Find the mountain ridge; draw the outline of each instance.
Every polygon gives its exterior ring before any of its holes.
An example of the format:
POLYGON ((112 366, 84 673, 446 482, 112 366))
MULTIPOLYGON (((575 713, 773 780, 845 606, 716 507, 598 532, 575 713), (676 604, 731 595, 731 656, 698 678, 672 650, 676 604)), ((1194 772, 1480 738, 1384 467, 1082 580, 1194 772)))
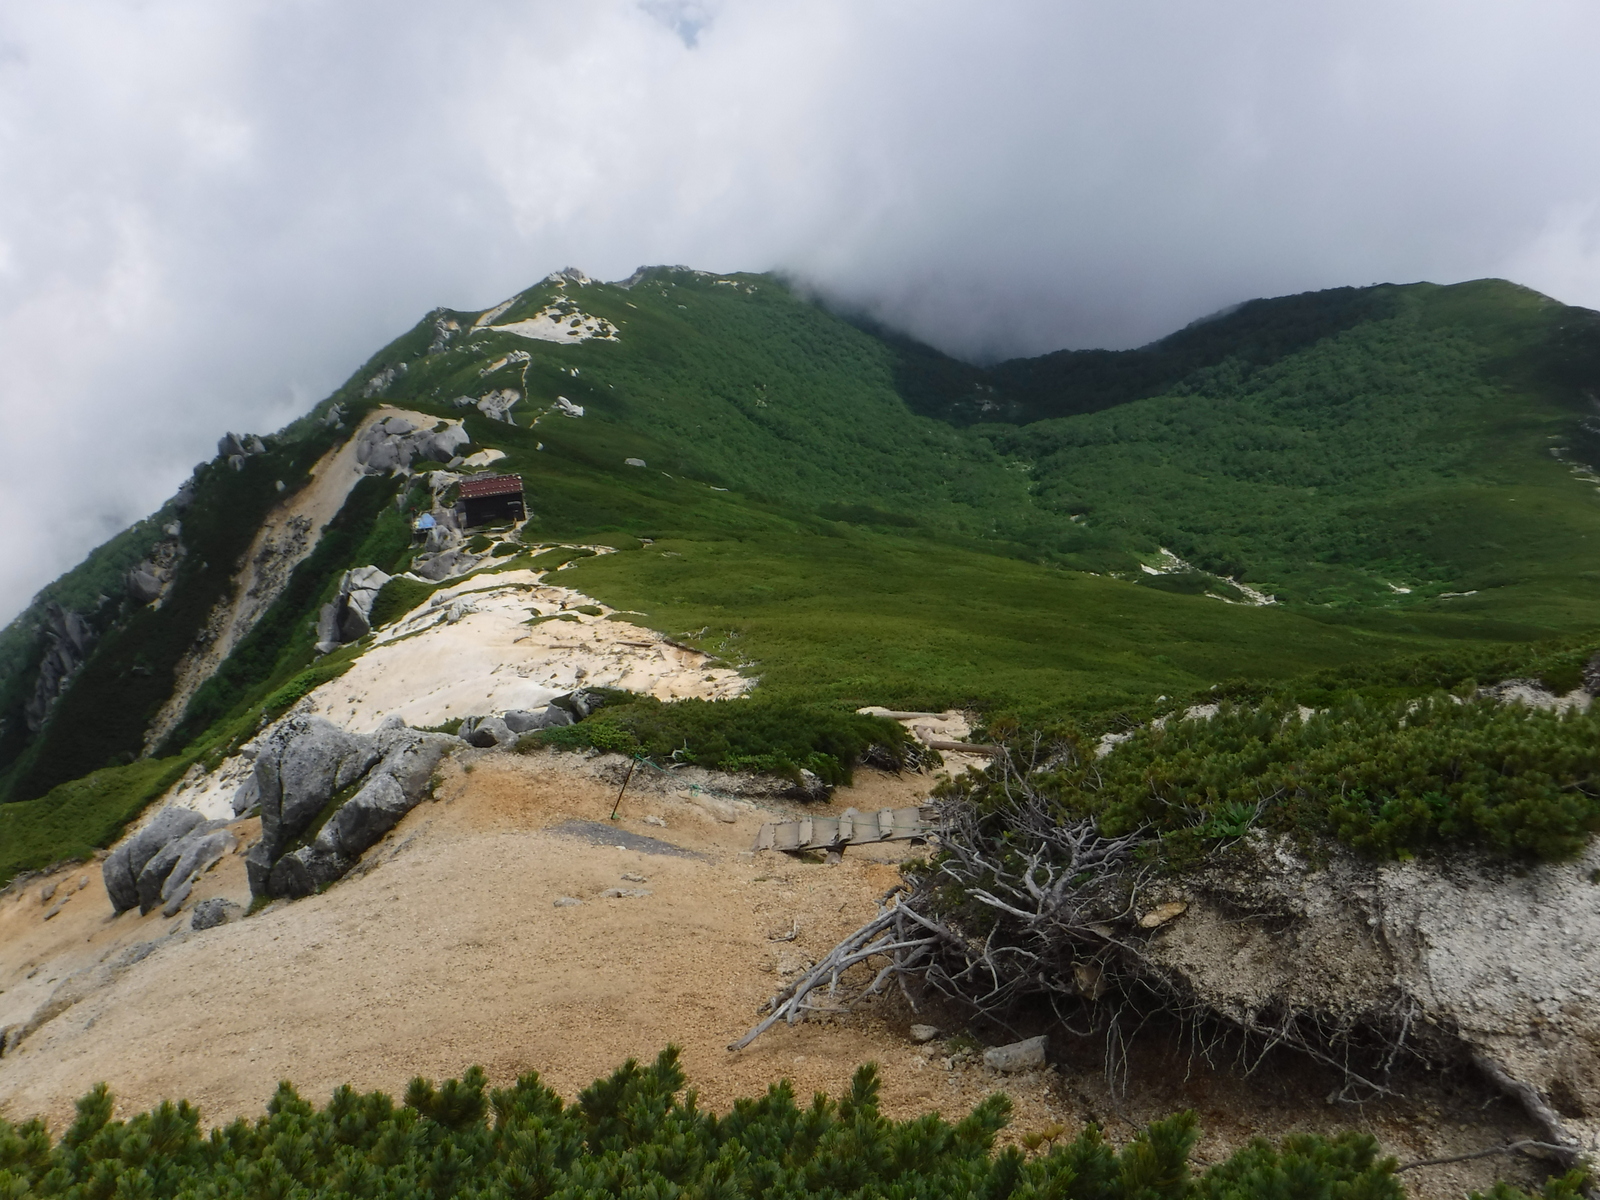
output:
MULTIPOLYGON (((484 311, 435 310, 376 354, 329 399, 248 454, 219 453, 174 500, 46 589, 0 636, 0 790, 16 801, 148 753, 153 713, 171 698, 177 663, 209 637, 260 524, 386 402, 449 421, 524 475, 532 516, 519 537, 533 547, 585 539, 661 548, 575 563, 573 581, 678 635, 723 624, 717 645, 741 643, 766 693, 818 704, 972 705, 990 713, 1115 713, 1244 675, 1271 679, 1402 655, 1570 636, 1592 628, 1590 562, 1569 549, 1600 533, 1595 489, 1574 477, 1596 436, 1585 422, 1600 380, 1600 318, 1507 283, 1384 285, 1247 302, 1132 352, 1069 351, 979 368, 827 311, 770 276, 644 267, 620 284, 600 284, 568 268, 484 311), (64 597, 99 639, 53 700, 51 721, 35 732, 23 720, 51 634, 40 627, 46 605, 64 597), (151 554, 177 519, 184 549, 153 604, 114 594, 125 574, 151 554), (1315 491, 1262 481, 1261 471, 1319 470, 1330 479, 1315 491), (960 410, 976 394, 995 406, 977 414, 960 410)), ((317 663, 310 626, 350 566, 402 570, 414 552, 400 509, 430 501, 417 474, 368 469, 343 509, 318 531, 250 628, 226 633, 236 648, 161 753, 182 758, 317 663)))

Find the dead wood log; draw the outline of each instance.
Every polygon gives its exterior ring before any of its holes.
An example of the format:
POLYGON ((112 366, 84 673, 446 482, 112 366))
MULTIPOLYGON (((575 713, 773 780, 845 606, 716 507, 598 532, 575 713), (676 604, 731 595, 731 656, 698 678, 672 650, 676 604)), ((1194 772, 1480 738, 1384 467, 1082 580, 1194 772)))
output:
MULTIPOLYGON (((806 1011, 817 1008, 808 1002, 811 994, 827 982, 829 997, 835 996, 840 975, 853 966, 876 956, 888 956, 890 963, 882 968, 863 994, 878 991, 889 978, 902 972, 914 971, 937 942, 942 932, 899 905, 886 908, 836 945, 833 950, 799 979, 783 988, 768 1001, 769 1014, 739 1040, 727 1046, 730 1051, 742 1050, 780 1019, 792 1025, 798 1022, 806 1011)), ((842 1011, 835 1006, 825 1011, 842 1011)))
POLYGON ((961 753, 991 757, 1000 757, 1004 752, 1003 747, 991 744, 973 744, 941 739, 927 739, 924 744, 931 749, 943 752, 961 753))

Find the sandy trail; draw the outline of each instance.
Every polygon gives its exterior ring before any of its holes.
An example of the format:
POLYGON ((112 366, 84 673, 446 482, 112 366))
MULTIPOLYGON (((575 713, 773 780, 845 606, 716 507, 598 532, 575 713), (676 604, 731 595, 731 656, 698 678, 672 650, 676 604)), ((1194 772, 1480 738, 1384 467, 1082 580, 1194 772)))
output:
MULTIPOLYGON (((0 1104, 7 1115, 40 1112, 60 1126, 75 1099, 101 1078, 109 1081, 125 1113, 180 1094, 196 1101, 211 1122, 258 1111, 281 1077, 320 1099, 341 1082, 399 1092, 412 1075, 449 1076, 480 1062, 498 1083, 534 1068, 568 1096, 630 1056, 652 1056, 671 1041, 684 1046, 686 1068, 708 1102, 720 1108, 786 1074, 802 1088, 839 1090, 858 1061, 884 1057, 882 1043, 865 1029, 813 1026, 781 1031, 736 1056, 723 1048, 756 1020, 756 1008, 778 985, 777 969, 813 958, 874 911, 874 899, 897 879, 896 846, 827 867, 743 854, 766 812, 742 803, 738 823, 723 823, 694 802, 641 786, 625 798, 618 828, 673 843, 700 856, 680 858, 594 845, 549 830, 564 819, 604 820, 616 795, 611 785, 570 769, 557 756, 465 755, 470 772, 452 765, 435 801, 421 805, 367 859, 377 867, 322 894, 218 929, 178 936, 33 1034, 0 1063, 0 1104), (648 889, 650 896, 604 900, 603 890, 648 889), (767 935, 799 926, 794 942, 770 942, 767 935), (581 907, 554 907, 560 896, 578 897, 581 907)), ((35 940, 10 937, 1 982, 9 994, 37 961, 60 976, 64 944, 82 938, 84 960, 165 934, 188 920, 129 914, 112 920, 95 870, 73 917, 40 938, 36 881, 5 909, 35 927, 35 940)), ((891 1069, 885 1093, 893 1109, 908 1113, 941 1103, 946 1074, 903 1043, 893 1057, 924 1064, 891 1069)), ((926 790, 927 780, 868 774, 841 804, 907 803, 926 790)), ((206 894, 243 891, 237 856, 208 876, 206 894)))
MULTIPOLYGON (((471 750, 447 765, 441 787, 329 891, 209 931, 187 933, 189 914, 111 917, 96 867, 58 871, 55 881, 91 881, 48 923, 37 877, 0 898, 0 1025, 26 1016, 73 970, 112 960, 127 947, 155 941, 153 952, 49 1021, 0 1061, 0 1116, 44 1115, 59 1133, 76 1098, 104 1079, 124 1116, 175 1096, 196 1101, 208 1123, 259 1113, 281 1078, 320 1103, 340 1083, 399 1094, 412 1076, 449 1077, 478 1062, 497 1086, 532 1068, 568 1097, 630 1056, 649 1058, 670 1042, 681 1046, 691 1083, 714 1110, 787 1076, 803 1097, 817 1088, 838 1095, 863 1060, 881 1065, 885 1113, 899 1118, 936 1110, 955 1117, 996 1089, 1018 1104, 1011 1135, 1060 1121, 1073 1131, 1095 1118, 1119 1141, 1141 1123, 1188 1106, 1202 1114, 1201 1160, 1217 1159, 1255 1135, 1367 1127, 1402 1159, 1451 1154, 1527 1135, 1516 1114, 1442 1085, 1362 1110, 1323 1104, 1327 1082, 1293 1061, 1247 1080, 1168 1048, 1136 1054, 1133 1092, 1110 1095, 1097 1051, 1069 1048, 1061 1065, 1030 1075, 1000 1078, 974 1065, 946 1069, 942 1045, 914 1046, 904 1035, 911 1018, 897 998, 791 1028, 780 1026, 735 1055, 724 1048, 756 1021, 758 1007, 782 982, 875 912, 876 899, 897 879, 903 844, 848 851, 838 866, 746 851, 760 822, 795 806, 732 801, 737 820, 725 823, 665 777, 635 776, 615 827, 604 824, 617 790, 576 756, 471 750), (594 844, 552 829, 573 818, 673 844, 692 858, 594 844), (649 891, 647 896, 604 899, 608 888, 649 891)), ((926 796, 931 779, 863 771, 828 810, 906 805, 926 796)), ((1418 1196, 1459 1196, 1516 1166, 1488 1159, 1406 1176, 1418 1196)), ((248 896, 238 855, 205 877, 195 896, 248 896)), ((252 838, 254 820, 234 824, 252 838)))

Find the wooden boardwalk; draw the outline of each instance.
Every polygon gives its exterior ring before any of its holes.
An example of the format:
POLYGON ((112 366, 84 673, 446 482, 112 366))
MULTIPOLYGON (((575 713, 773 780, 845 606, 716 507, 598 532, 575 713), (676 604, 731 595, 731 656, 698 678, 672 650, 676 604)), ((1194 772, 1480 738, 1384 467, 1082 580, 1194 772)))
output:
POLYGON ((888 841, 925 839, 936 829, 937 815, 933 804, 913 807, 879 810, 873 813, 862 813, 852 807, 836 817, 806 817, 791 821, 766 823, 760 829, 752 848, 756 850, 774 850, 788 852, 839 850, 851 845, 862 845, 888 841))

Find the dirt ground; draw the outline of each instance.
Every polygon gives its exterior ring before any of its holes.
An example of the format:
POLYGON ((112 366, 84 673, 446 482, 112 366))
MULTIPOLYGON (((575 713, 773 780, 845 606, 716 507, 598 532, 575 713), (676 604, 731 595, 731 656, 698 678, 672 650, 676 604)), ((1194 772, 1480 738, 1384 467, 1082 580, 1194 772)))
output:
MULTIPOLYGON (((1520 1114, 1469 1078, 1417 1079, 1406 1098, 1357 1109, 1325 1102, 1331 1083, 1299 1060, 1273 1060, 1250 1077, 1193 1059, 1175 1035, 1153 1030, 1135 1044, 1126 1098, 1108 1092, 1098 1044, 1061 1038, 1048 1070, 1002 1078, 971 1062, 951 1064, 944 1039, 918 1047, 906 1035, 913 1019, 962 1030, 948 1012, 913 1016, 898 995, 765 1035, 743 1052, 728 1052, 774 990, 874 913, 878 899, 896 882, 904 845, 848 850, 837 865, 748 850, 761 821, 800 810, 778 802, 696 800, 668 777, 640 771, 607 827, 617 788, 577 756, 473 751, 447 763, 442 785, 335 887, 207 931, 191 932, 189 914, 112 917, 96 863, 67 868, 0 893, 0 1027, 22 1025, 54 996, 57 1012, 0 1059, 0 1116, 44 1115, 59 1133, 79 1096, 104 1079, 125 1116, 167 1098, 188 1097, 211 1123, 259 1113, 282 1078, 320 1102, 340 1083, 398 1093, 414 1075, 443 1079, 480 1063, 496 1086, 532 1069, 568 1097, 630 1056, 648 1058, 674 1042, 702 1102, 718 1111, 786 1076, 801 1094, 843 1091, 859 1062, 879 1063, 887 1115, 960 1114, 996 1089, 1015 1100, 1014 1136, 1059 1122, 1071 1132, 1096 1119, 1115 1141, 1174 1109, 1196 1108, 1206 1129, 1197 1157, 1213 1161, 1255 1136, 1365 1127, 1403 1162, 1467 1152, 1531 1135, 1520 1114), (622 848, 554 828, 574 819, 671 844, 678 854, 622 848), (649 894, 604 897, 613 888, 649 894)), ((1516 1159, 1496 1158, 1409 1172, 1403 1177, 1418 1196, 1454 1196, 1530 1170, 1516 1159)), ((862 771, 829 810, 912 805, 927 795, 928 778, 862 771)), ((253 819, 234 823, 243 845, 202 880, 193 900, 223 895, 248 904, 241 852, 259 832, 253 819)))

